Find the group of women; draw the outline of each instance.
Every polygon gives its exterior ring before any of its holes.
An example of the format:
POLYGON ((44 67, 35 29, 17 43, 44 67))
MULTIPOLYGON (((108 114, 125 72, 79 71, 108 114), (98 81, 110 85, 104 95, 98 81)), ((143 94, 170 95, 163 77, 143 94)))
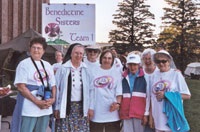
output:
MULTIPOLYGON (((187 85, 180 71, 176 69, 171 69, 170 64, 173 59, 167 51, 163 50, 156 52, 152 49, 148 49, 144 50, 141 56, 134 53, 129 53, 127 57, 126 67, 123 72, 121 67, 117 64, 113 51, 108 49, 101 52, 99 59, 99 64, 92 68, 92 73, 84 61, 85 49, 83 45, 77 43, 70 46, 64 58, 63 63, 58 69, 54 77, 53 69, 49 67, 49 63, 41 59, 44 52, 46 43, 42 42, 38 38, 34 38, 31 42, 30 49, 31 57, 22 61, 17 68, 15 83, 19 91, 20 97, 26 98, 24 101, 19 98, 21 102, 16 108, 14 117, 20 116, 20 121, 17 125, 15 120, 12 121, 12 130, 19 130, 19 132, 27 131, 28 126, 30 131, 45 132, 48 125, 49 115, 53 112, 51 106, 53 105, 55 119, 55 132, 62 132, 118 132, 122 131, 127 132, 136 132, 153 131, 160 132, 183 131, 189 131, 189 126, 184 116, 182 107, 177 108, 175 104, 182 104, 182 99, 190 99, 190 93, 187 85), (51 88, 52 94, 50 99, 43 99, 44 94, 37 91, 44 91, 47 86, 51 88), (177 115, 186 122, 178 121, 173 117, 177 115), (32 106, 39 107, 33 111, 37 114, 30 113, 32 106), (25 65, 25 60, 31 68, 27 69, 25 65), (45 111, 49 112, 46 114, 39 114, 45 111), (20 114, 16 114, 21 110, 18 108, 22 108, 20 114), (26 104, 26 99, 30 103, 26 104), (174 112, 169 111, 173 108, 174 112), (33 61, 37 62, 35 66, 33 61), (172 124, 176 122, 176 126, 172 124), (37 88, 32 89, 33 86, 37 88)), ((98 57, 100 50, 92 47, 88 52, 98 57)))

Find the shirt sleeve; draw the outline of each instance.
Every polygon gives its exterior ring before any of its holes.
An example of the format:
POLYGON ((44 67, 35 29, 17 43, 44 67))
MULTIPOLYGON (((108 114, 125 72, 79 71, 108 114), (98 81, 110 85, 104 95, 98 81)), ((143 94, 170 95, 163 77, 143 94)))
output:
POLYGON ((60 90, 60 86, 61 76, 62 75, 61 72, 62 72, 61 68, 59 68, 56 73, 55 77, 56 87, 56 95, 55 106, 55 110, 58 110, 60 107, 60 100, 61 96, 59 99, 60 90))
POLYGON ((116 75, 117 80, 116 78, 116 96, 121 95, 122 95, 122 76, 120 72, 116 75))
POLYGON ((90 104, 89 108, 93 110, 94 110, 94 106, 95 94, 95 89, 93 85, 92 80, 91 82, 89 92, 90 96, 89 97, 90 104))
POLYGON ((177 71, 174 72, 177 72, 177 77, 178 91, 182 94, 186 94, 191 95, 191 93, 190 92, 187 84, 184 77, 183 76, 181 72, 177 71))
POLYGON ((150 84, 150 76, 146 75, 145 74, 145 79, 147 84, 146 89, 146 102, 145 111, 144 115, 149 115, 150 105, 150 91, 151 93, 150 84))
POLYGON ((20 62, 18 66, 17 66, 15 78, 14 85, 17 87, 16 85, 19 83, 22 83, 27 84, 28 80, 28 73, 30 72, 27 71, 27 67, 25 67, 25 63, 24 65, 22 61, 21 64, 20 62))

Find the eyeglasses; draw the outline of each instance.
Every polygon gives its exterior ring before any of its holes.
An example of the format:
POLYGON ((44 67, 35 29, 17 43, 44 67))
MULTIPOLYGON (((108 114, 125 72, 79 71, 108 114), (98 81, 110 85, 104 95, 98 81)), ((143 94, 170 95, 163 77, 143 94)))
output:
POLYGON ((32 46, 31 48, 35 50, 39 50, 39 51, 43 49, 44 48, 32 46))
POLYGON ((158 64, 162 63, 164 64, 169 61, 167 60, 155 60, 155 63, 158 64))
POLYGON ((91 49, 87 49, 87 51, 91 53, 91 52, 98 53, 98 50, 91 49))

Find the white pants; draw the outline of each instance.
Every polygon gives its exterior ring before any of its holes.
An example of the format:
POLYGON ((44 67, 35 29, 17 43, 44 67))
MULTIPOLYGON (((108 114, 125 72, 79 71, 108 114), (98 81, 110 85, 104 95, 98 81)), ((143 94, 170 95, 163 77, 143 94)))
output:
POLYGON ((134 118, 130 118, 132 119, 123 120, 123 128, 124 132, 144 132, 144 125, 143 127, 141 119, 134 118))

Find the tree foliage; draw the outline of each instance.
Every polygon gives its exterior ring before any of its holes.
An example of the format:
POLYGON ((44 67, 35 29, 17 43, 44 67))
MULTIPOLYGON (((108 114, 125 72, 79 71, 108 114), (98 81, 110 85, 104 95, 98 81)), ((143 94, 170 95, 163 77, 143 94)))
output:
POLYGON ((198 55, 197 55, 200 44, 200 14, 199 9, 198 2, 196 3, 192 0, 165 0, 169 6, 164 8, 164 15, 162 18, 165 29, 160 34, 158 41, 159 42, 165 43, 166 47, 175 58, 174 59, 178 68, 182 71, 184 70, 187 64, 193 61, 197 61, 198 55))
POLYGON ((116 29, 112 30, 111 31, 109 34, 110 41, 108 42, 115 43, 128 44, 130 45, 132 50, 142 50, 144 44, 151 44, 154 42, 152 38, 153 36, 153 30, 152 28, 154 25, 148 21, 154 19, 154 15, 149 11, 149 6, 147 5, 145 5, 144 0, 123 0, 125 1, 119 3, 118 6, 119 8, 116 12, 118 13, 113 15, 114 17, 113 24, 117 26, 116 29))

